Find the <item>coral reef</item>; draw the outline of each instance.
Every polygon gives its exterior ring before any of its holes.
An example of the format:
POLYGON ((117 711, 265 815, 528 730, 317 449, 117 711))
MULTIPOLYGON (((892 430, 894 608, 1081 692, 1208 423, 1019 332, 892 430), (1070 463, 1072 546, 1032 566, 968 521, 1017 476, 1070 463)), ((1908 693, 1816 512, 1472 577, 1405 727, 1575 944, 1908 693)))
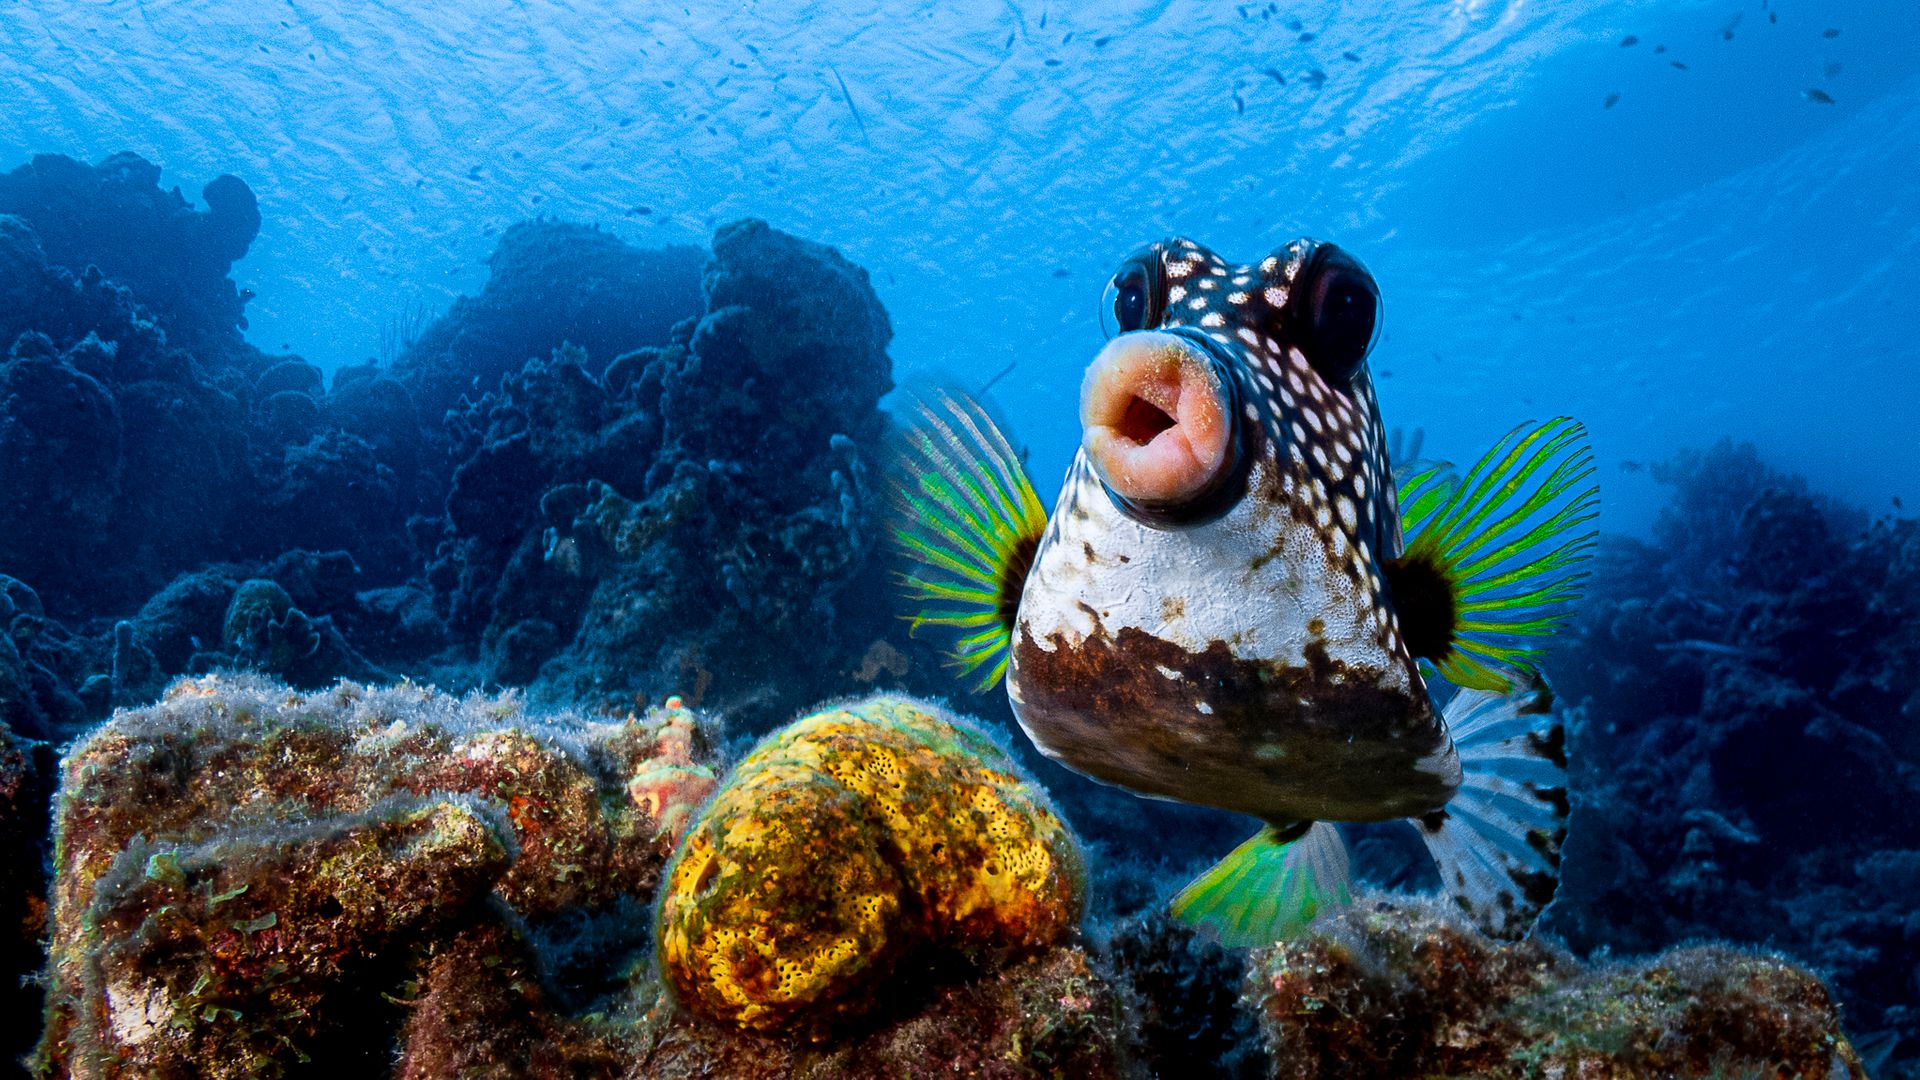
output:
POLYGON ((202 189, 207 211, 196 210, 178 191, 164 192, 159 186, 160 168, 131 153, 118 153, 93 168, 59 155, 43 155, 0 177, 0 215, 14 215, 33 225, 49 262, 83 278, 90 267, 134 291, 173 341, 191 350, 239 344, 246 298, 227 276, 231 265, 245 255, 262 223, 255 195, 243 181, 229 174, 215 178, 202 189))
POLYGON ((657 923, 660 968, 682 1004, 698 1014, 748 1030, 802 1032, 818 1040, 875 1008, 883 985, 895 996, 915 991, 887 981, 898 969, 938 951, 977 965, 1043 949, 1075 931, 1085 903, 1085 873, 1076 842, 1040 792, 990 739, 950 712, 914 699, 881 695, 816 712, 766 739, 746 757, 690 829, 661 890, 657 923))
POLYGON ((661 710, 623 723, 529 717, 515 697, 455 699, 409 686, 377 691, 349 683, 309 696, 252 676, 182 680, 154 707, 124 711, 73 749, 64 761, 56 810, 50 1003, 40 1062, 48 1075, 275 1075, 300 1062, 346 1064, 384 1061, 401 1018, 391 1004, 441 956, 540 932, 543 922, 603 911, 618 922, 650 895, 688 808, 662 799, 699 798, 701 785, 685 782, 642 806, 629 793, 630 782, 667 764, 693 776, 708 768, 699 729, 684 709, 661 710))
POLYGON ((260 225, 252 194, 231 177, 207 185, 205 211, 158 187, 158 167, 123 154, 94 167, 48 155, 0 180, 0 453, 24 478, 0 492, 0 571, 30 585, 61 634, 42 634, 40 665, 79 706, 43 727, 151 699, 167 677, 233 664, 254 666, 305 686, 406 672, 455 686, 528 684, 542 703, 612 705, 718 688, 735 719, 764 730, 805 704, 858 685, 911 683, 913 645, 874 650, 894 634, 884 576, 873 572, 868 465, 885 423, 877 402, 890 388, 889 323, 862 270, 832 251, 747 220, 720 229, 710 256, 694 248, 639 249, 593 228, 546 220, 518 224, 501 236, 486 287, 426 326, 390 369, 350 366, 332 380, 297 356, 266 356, 238 336, 245 298, 226 274, 260 225), (314 604, 296 594, 237 638, 207 619, 200 603, 274 572, 292 552, 339 554, 355 569, 355 586, 314 604), (123 653, 134 680, 115 678, 112 658, 123 653), (130 643, 115 637, 121 619, 135 625, 130 643))
POLYGON ((1920 880, 1920 672, 1920 520, 1869 516, 1808 494, 1803 481, 1773 472, 1748 448, 1725 443, 1656 470, 1675 492, 1649 543, 1609 537, 1586 609, 1551 662, 1563 697, 1581 703, 1569 723, 1575 807, 1560 899, 1547 924, 1577 949, 1651 952, 1690 940, 1723 939, 1778 949, 1827 973, 1854 1035, 1890 1055, 1885 1075, 1920 1076, 1920 1012, 1913 961, 1920 934, 1911 899, 1920 880))
POLYGON ((222 176, 205 187, 205 212, 158 188, 159 168, 124 153, 93 167, 47 155, 0 178, 0 456, 18 470, 0 498, 0 514, 14 526, 0 534, 0 570, 32 585, 55 616, 66 621, 125 614, 176 576, 223 558, 271 560, 290 548, 345 549, 382 584, 401 578, 412 565, 404 518, 436 501, 419 459, 425 431, 402 386, 390 379, 348 380, 337 401, 324 392, 318 370, 295 357, 269 357, 240 338, 246 296, 227 275, 261 225, 254 196, 240 180, 222 176))
POLYGON ((447 313, 427 326, 394 363, 393 374, 409 387, 421 407, 435 417, 493 388, 531 358, 544 357, 565 344, 581 349, 594 370, 603 370, 619 356, 641 347, 666 345, 670 326, 703 313, 700 276, 708 253, 686 245, 642 250, 594 227, 545 219, 514 224, 504 232, 488 262, 491 276, 479 296, 459 298, 447 313))
POLYGON ((627 352, 609 365, 577 347, 526 363, 490 393, 449 417, 456 467, 443 518, 418 530, 435 549, 426 577, 455 635, 480 638, 487 679, 530 684, 536 700, 593 702, 721 691, 717 705, 739 722, 764 729, 811 701, 845 691, 875 641, 894 634, 884 576, 872 571, 870 465, 884 422, 876 403, 890 387, 887 319, 862 270, 830 250, 747 220, 719 229, 703 285, 706 314, 675 328, 670 345, 627 352))
POLYGON ((1485 1078, 1768 1075, 1866 1078, 1868 1074, 1839 1028, 1839 1011, 1818 978, 1775 957, 1712 945, 1677 949, 1641 964, 1586 967, 1540 941, 1493 943, 1439 903, 1364 901, 1319 923, 1308 936, 1255 954, 1247 986, 1268 1045, 1273 1077, 1470 1076, 1485 1078))
MULTIPOLYGON (((948 691, 921 644, 903 638, 874 548, 870 476, 890 383, 889 320, 860 266, 755 220, 721 227, 710 249, 642 250, 593 228, 542 219, 506 230, 485 288, 397 343, 397 359, 335 372, 244 341, 246 294, 230 275, 262 224, 254 194, 233 176, 207 183, 196 206, 136 155, 91 164, 41 156, 0 180, 0 618, 0 921, 21 928, 0 958, 1 1004, 32 1011, 41 936, 54 941, 44 1070, 81 1075, 360 1071, 404 1076, 927 1075, 953 1063, 978 1075, 1251 1074, 1269 1069, 1239 996, 1243 962, 1157 915, 1165 884, 1242 838, 1243 822, 1116 792, 971 736, 895 723, 921 705, 869 703, 887 737, 853 746, 826 712, 804 740, 769 743, 696 823, 716 784, 711 725, 670 694, 723 712, 743 742, 813 703, 858 690, 948 691), (1077 883, 1075 845, 1047 849, 1059 878, 1036 908, 967 876, 1011 867, 978 833, 983 805, 941 819, 902 808, 951 803, 966 788, 1033 810, 1008 756, 1035 769, 1081 831, 1099 886, 1077 883), (687 948, 653 970, 655 886, 675 841, 712 865, 665 899, 687 948), (407 677, 455 688, 524 684, 528 701, 615 717, 666 699, 632 722, 530 717, 519 699, 358 687, 407 677), (52 910, 43 899, 48 791, 63 776, 52 910), (737 873, 832 851, 831 875, 737 873), (751 937, 763 921, 800 910, 808 916, 776 941, 751 937), (804 953, 814 968, 763 966, 758 945, 804 953), (821 826, 803 836, 767 806, 804 808, 821 826), (949 751, 981 759, 964 782, 936 765, 949 751), (1065 932, 1091 898, 1091 941, 1065 932), (889 761, 928 784, 900 795, 889 761), (738 924, 733 953, 700 934, 738 924), (61 769, 49 745, 85 735, 61 769), (736 996, 706 994, 721 970, 736 996)), ((1726 444, 1655 470, 1675 491, 1650 543, 1610 538, 1583 614, 1548 666, 1570 711, 1576 813, 1550 929, 1575 951, 1652 952, 1718 938, 1778 949, 1826 974, 1875 1075, 1920 1077, 1920 1011, 1912 959, 1920 940, 1920 522, 1832 505, 1726 444)), ((1610 1046, 1651 1071, 1739 1065, 1677 1057, 1701 1031, 1738 1043, 1770 1018, 1833 1034, 1816 985, 1768 958, 1715 950, 1674 952, 1647 967, 1591 969, 1537 944, 1492 950, 1427 913, 1394 910, 1299 946, 1326 970, 1266 966, 1256 994, 1351 1004, 1388 1049, 1448 1070, 1520 1029, 1540 1033, 1539 1068, 1610 1046), (1432 987, 1463 1020, 1451 1050, 1419 1049, 1385 1011, 1439 1016, 1407 987, 1432 987), (1399 966, 1402 948, 1460 960, 1452 982, 1399 966), (1674 987, 1741 1013, 1679 1012, 1674 987), (1652 1046, 1635 1041, 1658 1019, 1686 1037, 1652 1046)), ((1432 872, 1403 827, 1382 825, 1350 836, 1361 873, 1406 888, 1432 872)), ((989 728, 1013 724, 1002 696, 970 700, 989 728)), ((1319 1038, 1266 1011, 1271 1039, 1319 1038)))

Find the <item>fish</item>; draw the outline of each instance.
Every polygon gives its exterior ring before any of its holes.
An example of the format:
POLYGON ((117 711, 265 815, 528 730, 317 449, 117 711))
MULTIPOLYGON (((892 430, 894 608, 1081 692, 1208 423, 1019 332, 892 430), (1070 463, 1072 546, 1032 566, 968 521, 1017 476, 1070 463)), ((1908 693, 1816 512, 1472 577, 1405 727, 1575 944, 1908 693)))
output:
POLYGON ((828 67, 835 79, 844 102, 857 125, 861 134, 863 142, 870 143, 868 129, 863 117, 852 98, 846 82, 835 66, 829 63, 828 67))
POLYGON ((1002 683, 1021 730, 1041 752, 1079 773, 1137 794, 1239 812, 1262 822, 1257 833, 1173 898, 1171 914, 1227 946, 1270 945, 1352 898, 1348 859, 1335 822, 1413 821, 1455 899, 1487 933, 1523 937, 1554 894, 1568 811, 1565 741, 1538 670, 1541 642, 1567 622, 1594 542, 1599 490, 1585 428, 1567 416, 1516 427, 1463 474, 1443 463, 1392 462, 1367 360, 1379 331, 1380 290, 1365 266, 1339 245, 1303 237, 1248 263, 1232 263, 1193 240, 1175 236, 1125 258, 1107 283, 1109 340, 1086 368, 1080 395, 1081 442, 1051 514, 1041 504, 1021 456, 982 403, 955 389, 917 390, 891 445, 888 536, 908 567, 899 578, 914 633, 935 628, 954 635, 948 663, 979 692, 1002 683))
POLYGON ((1829 105, 1837 104, 1835 99, 1831 95, 1819 88, 1808 88, 1802 92, 1805 99, 1810 102, 1818 104, 1829 105))

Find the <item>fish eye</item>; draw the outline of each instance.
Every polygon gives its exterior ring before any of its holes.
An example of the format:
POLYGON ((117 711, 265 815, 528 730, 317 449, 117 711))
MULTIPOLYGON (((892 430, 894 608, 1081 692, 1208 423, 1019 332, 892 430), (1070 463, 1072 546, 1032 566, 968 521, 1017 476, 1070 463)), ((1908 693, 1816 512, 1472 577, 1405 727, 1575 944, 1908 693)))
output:
POLYGON ((1111 278, 1106 288, 1101 309, 1103 329, 1109 340, 1117 334, 1150 328, 1159 322, 1154 300, 1154 276, 1150 271, 1157 263, 1157 256, 1149 254, 1129 259, 1111 278))
POLYGON ((1353 257, 1333 244, 1324 244, 1315 251, 1303 275, 1307 287, 1301 295, 1304 302, 1295 315, 1294 333, 1309 361, 1325 379, 1343 383, 1351 379, 1370 350, 1378 332, 1379 290, 1370 273, 1353 257))

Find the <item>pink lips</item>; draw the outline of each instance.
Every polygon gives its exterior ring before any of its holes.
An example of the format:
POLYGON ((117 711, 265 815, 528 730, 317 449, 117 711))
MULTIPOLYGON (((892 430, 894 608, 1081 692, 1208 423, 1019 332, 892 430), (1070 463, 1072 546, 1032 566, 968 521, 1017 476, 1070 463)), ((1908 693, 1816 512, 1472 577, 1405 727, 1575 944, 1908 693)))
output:
POLYGON ((1109 343, 1089 366, 1081 390, 1082 447, 1101 478, 1117 496, 1141 505, 1174 505, 1205 490, 1227 464, 1231 424, 1228 394, 1221 375, 1200 348, 1175 334, 1150 331, 1125 334, 1109 343))

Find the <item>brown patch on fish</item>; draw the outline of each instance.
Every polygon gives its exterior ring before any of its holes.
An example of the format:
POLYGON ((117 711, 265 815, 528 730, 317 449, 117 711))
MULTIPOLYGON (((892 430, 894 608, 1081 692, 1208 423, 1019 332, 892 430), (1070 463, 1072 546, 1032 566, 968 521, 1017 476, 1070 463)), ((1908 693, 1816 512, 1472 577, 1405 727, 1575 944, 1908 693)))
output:
POLYGON ((1185 617, 1186 611, 1186 605, 1183 597, 1175 596, 1167 596, 1162 599, 1162 619, 1169 621, 1185 617))
POLYGON ((1334 660, 1318 640, 1307 645, 1304 667, 1235 657, 1226 642, 1216 639, 1198 653, 1129 626, 1110 636, 1096 618, 1094 634, 1078 642, 1053 633, 1044 647, 1023 628, 1013 655, 1021 722, 1043 750, 1086 775, 1148 794, 1243 812, 1271 821, 1323 820, 1374 821, 1421 815, 1445 805, 1459 781, 1457 769, 1419 767, 1444 750, 1447 737, 1421 686, 1396 687, 1384 673, 1334 660))

